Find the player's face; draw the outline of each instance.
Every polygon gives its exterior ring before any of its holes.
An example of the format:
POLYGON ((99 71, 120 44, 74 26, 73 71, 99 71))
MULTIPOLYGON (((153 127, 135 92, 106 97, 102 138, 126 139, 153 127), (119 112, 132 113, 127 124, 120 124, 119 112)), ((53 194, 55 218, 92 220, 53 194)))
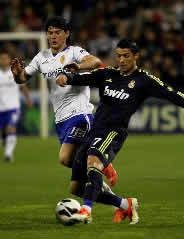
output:
POLYGON ((116 48, 115 52, 116 54, 116 59, 118 64, 120 68, 120 71, 123 73, 128 73, 132 71, 136 68, 136 62, 138 58, 138 54, 133 54, 133 53, 130 49, 126 48, 122 49, 123 48, 116 48))
POLYGON ((8 54, 4 53, 3 53, 1 54, 0 55, 0 67, 5 68, 9 67, 10 65, 10 58, 8 54))
POLYGON ((49 27, 47 32, 47 36, 49 43, 50 47, 55 50, 60 50, 65 47, 66 47, 66 40, 69 36, 69 31, 65 32, 65 31, 59 28, 54 27, 50 26, 52 27, 49 27))

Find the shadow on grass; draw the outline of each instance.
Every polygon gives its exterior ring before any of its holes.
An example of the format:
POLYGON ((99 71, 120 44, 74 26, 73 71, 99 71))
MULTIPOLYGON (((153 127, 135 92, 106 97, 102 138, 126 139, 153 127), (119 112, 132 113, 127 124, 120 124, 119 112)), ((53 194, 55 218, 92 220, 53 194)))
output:
POLYGON ((52 218, 42 219, 44 218, 38 218, 30 219, 21 217, 18 218, 14 218, 14 223, 12 219, 12 217, 8 224, 2 223, 0 221, 0 231, 8 231, 21 230, 25 231, 26 230, 44 230, 55 229, 64 228, 64 226, 63 225, 52 218))
MULTIPOLYGON (((85 225, 79 224, 72 226, 65 226, 58 222, 52 218, 43 219, 41 218, 36 218, 31 220, 27 218, 19 218, 16 223, 12 221, 8 224, 2 223, 0 223, 0 231, 20 231, 18 230, 27 231, 32 230, 36 231, 43 230, 61 230, 70 231, 71 233, 71 229, 72 227, 72 231, 76 229, 78 230, 82 225, 82 227, 85 225)), ((112 225, 110 225, 111 223, 107 225, 103 225, 104 229, 107 230, 109 225, 111 229, 121 227, 121 229, 129 231, 131 227, 131 232, 142 229, 140 230, 145 231, 154 229, 153 230, 157 229, 159 231, 163 229, 164 230, 173 229, 180 230, 182 229, 184 231, 183 223, 179 224, 161 223, 163 224, 153 224, 149 225, 145 224, 141 224, 141 223, 136 225, 122 224, 120 223, 116 224, 112 223, 112 225)), ((85 226, 86 227, 90 226, 96 228, 96 224, 92 223, 92 224, 85 226)), ((99 224, 98 222, 98 226, 100 226, 99 224)))

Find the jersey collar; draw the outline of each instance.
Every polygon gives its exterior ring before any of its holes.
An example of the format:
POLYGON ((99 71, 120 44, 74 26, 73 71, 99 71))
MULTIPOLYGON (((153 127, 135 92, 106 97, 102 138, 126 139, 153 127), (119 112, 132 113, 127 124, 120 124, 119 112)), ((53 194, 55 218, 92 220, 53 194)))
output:
POLYGON ((51 49, 51 52, 52 56, 54 57, 58 54, 64 51, 68 48, 70 47, 68 46, 65 47, 65 48, 56 54, 53 54, 51 49))
MULTIPOLYGON (((137 71, 137 66, 134 70, 126 74, 125 72, 125 74, 120 72, 120 75, 124 76, 128 76, 137 71)), ((120 70, 120 68, 117 69, 120 70)))

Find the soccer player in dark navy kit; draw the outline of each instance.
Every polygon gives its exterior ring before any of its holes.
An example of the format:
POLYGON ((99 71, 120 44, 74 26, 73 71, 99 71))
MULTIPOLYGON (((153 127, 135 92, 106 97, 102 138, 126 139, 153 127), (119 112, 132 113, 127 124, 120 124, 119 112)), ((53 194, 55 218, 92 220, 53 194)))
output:
MULTIPOLYGON (((132 115, 144 101, 149 97, 156 97, 168 100, 179 106, 184 107, 184 93, 176 91, 171 87, 166 84, 159 79, 145 71, 137 69, 137 61, 139 57, 139 50, 137 44, 130 40, 121 40, 117 45, 115 52, 119 69, 111 68, 100 69, 87 74, 69 74, 64 72, 57 76, 56 83, 63 87, 66 85, 88 85, 98 87, 101 99, 100 104, 96 112, 93 126, 86 139, 86 143, 82 145, 75 159, 76 164, 80 165, 83 160, 87 157, 87 175, 80 173, 79 181, 85 175, 86 177, 86 183, 83 196, 84 200, 84 204, 79 212, 73 215, 71 219, 74 222, 89 222, 92 220, 91 215, 91 209, 94 201, 100 202, 118 207, 116 211, 114 221, 119 222, 128 216, 132 224, 136 224, 139 220, 137 210, 138 202, 136 198, 121 198, 108 192, 102 192, 102 171, 114 158, 121 148, 127 136, 127 132, 128 124, 132 115)), ((86 170, 82 165, 80 171, 86 170)), ((76 174, 73 171, 73 176, 76 174)))

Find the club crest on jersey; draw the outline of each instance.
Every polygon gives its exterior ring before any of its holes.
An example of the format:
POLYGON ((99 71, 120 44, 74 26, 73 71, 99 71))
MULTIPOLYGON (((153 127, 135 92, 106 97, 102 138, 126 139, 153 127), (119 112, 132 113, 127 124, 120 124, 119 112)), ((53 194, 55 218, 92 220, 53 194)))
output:
POLYGON ((129 98, 129 94, 124 92, 124 89, 122 89, 119 91, 120 90, 115 90, 109 89, 109 86, 106 86, 104 91, 104 95, 106 95, 110 96, 114 98, 125 99, 129 98))
POLYGON ((133 80, 131 81, 130 82, 128 85, 129 88, 134 88, 135 86, 135 81, 133 80))
POLYGON ((60 60, 61 64, 63 64, 65 60, 65 56, 61 56, 60 60))

